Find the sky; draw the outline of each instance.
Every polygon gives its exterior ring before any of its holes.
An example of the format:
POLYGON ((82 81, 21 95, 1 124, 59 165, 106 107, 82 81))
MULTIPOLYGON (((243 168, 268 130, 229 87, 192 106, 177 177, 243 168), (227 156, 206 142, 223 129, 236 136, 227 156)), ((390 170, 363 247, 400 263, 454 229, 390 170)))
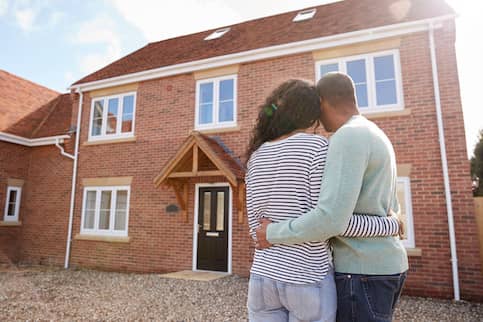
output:
MULTIPOLYGON (((295 10, 335 1, 321 0, 188 0, 177 1, 133 0, 0 0, 0 38, 2 42, 0 49, 0 69, 4 70, 61 92, 66 92, 69 85, 86 75, 140 48, 148 43, 284 12, 295 10)), ((481 74, 483 73, 483 20, 481 16, 483 12, 483 0, 446 0, 458 12, 456 47, 467 143, 468 156, 471 156, 478 137, 479 130, 483 128, 483 101, 479 97, 482 90, 481 74)))

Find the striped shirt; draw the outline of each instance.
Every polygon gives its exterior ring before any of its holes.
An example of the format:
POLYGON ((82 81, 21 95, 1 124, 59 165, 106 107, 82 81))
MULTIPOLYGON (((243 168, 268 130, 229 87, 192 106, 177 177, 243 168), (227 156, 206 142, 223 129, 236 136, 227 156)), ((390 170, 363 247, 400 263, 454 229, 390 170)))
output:
MULTIPOLYGON (((264 143, 250 158, 246 177, 246 191, 248 220, 251 236, 255 238, 254 231, 258 225, 258 220, 263 217, 270 218, 274 223, 294 218, 295 214, 302 214, 309 211, 317 205, 325 164, 328 148, 328 141, 321 136, 299 133, 278 141, 264 143)), ((330 246, 327 241, 313 241, 300 244, 289 245, 277 244, 267 249, 255 251, 251 273, 267 277, 279 281, 297 284, 303 284, 314 283, 321 280, 326 276, 332 260, 330 246)), ((344 236, 349 237, 356 237, 385 236, 397 234, 399 227, 396 219, 371 216, 358 215, 352 217, 344 236)))

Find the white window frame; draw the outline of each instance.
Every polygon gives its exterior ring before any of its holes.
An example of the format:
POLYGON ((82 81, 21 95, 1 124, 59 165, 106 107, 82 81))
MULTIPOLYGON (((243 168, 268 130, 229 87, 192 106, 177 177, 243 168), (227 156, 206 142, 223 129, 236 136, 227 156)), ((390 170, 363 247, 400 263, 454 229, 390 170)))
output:
POLYGON ((203 79, 197 80, 196 84, 195 117, 195 129, 198 130, 215 129, 235 127, 237 124, 237 74, 228 75, 212 78, 203 79), (218 122, 219 110, 219 86, 220 82, 228 79, 232 79, 234 83, 233 84, 233 91, 234 89, 233 98, 233 121, 225 122, 218 122), (206 124, 199 124, 199 110, 200 96, 201 92, 200 89, 200 85, 206 83, 210 83, 211 81, 213 84, 213 122, 206 124))
POLYGON ((339 72, 347 73, 347 62, 350 61, 363 59, 365 60, 368 103, 368 107, 359 108, 359 111, 363 114, 368 114, 384 112, 400 111, 404 109, 404 99, 402 81, 402 76, 400 62, 400 56, 398 48, 397 49, 389 50, 358 55, 342 57, 338 58, 319 61, 316 62, 316 76, 318 81, 321 77, 320 67, 324 65, 337 63, 339 72), (377 105, 376 87, 374 62, 374 58, 387 55, 393 55, 395 72, 396 91, 397 103, 385 105, 377 105))
POLYGON ((128 237, 129 219, 130 197, 130 186, 91 186, 89 187, 84 187, 84 191, 82 207, 82 211, 80 229, 80 233, 83 235, 108 236, 128 237), (117 197, 117 190, 127 190, 126 226, 124 231, 114 230, 115 208, 117 197), (108 230, 98 229, 99 225, 101 198, 102 191, 111 191, 112 195, 110 209, 109 228, 108 230), (84 222, 86 210, 86 206, 87 192, 94 191, 96 192, 96 200, 94 222, 94 228, 90 229, 84 228, 84 222), (112 193, 116 190, 116 194, 112 193))
POLYGON ((107 140, 133 137, 135 132, 136 105, 137 97, 136 92, 129 92, 125 93, 99 97, 95 97, 91 99, 91 107, 89 125, 88 141, 92 141, 107 140), (122 125, 123 101, 123 97, 133 95, 133 101, 132 130, 129 132, 121 133, 122 125), (116 127, 116 133, 112 134, 106 134, 106 130, 108 117, 108 100, 113 98, 118 98, 119 102, 118 111, 118 117, 116 127), (92 132, 94 113, 94 108, 95 102, 103 100, 103 105, 102 126, 100 135, 93 136, 92 132))
POLYGON ((20 187, 9 186, 7 187, 6 200, 4 214, 4 221, 13 222, 18 222, 19 218, 19 212, 20 208, 21 196, 22 188, 20 187), (10 197, 10 193, 15 190, 17 193, 17 197, 15 201, 15 207, 14 216, 7 216, 10 197))
POLYGON ((405 200, 403 201, 399 200, 400 203, 403 202, 405 203, 406 215, 405 213, 406 221, 406 225, 405 229, 406 231, 407 239, 402 240, 402 244, 407 248, 415 248, 415 242, 414 223, 413 216, 412 203, 411 186, 409 177, 398 177, 397 180, 398 183, 402 183, 404 186, 404 190, 405 200))

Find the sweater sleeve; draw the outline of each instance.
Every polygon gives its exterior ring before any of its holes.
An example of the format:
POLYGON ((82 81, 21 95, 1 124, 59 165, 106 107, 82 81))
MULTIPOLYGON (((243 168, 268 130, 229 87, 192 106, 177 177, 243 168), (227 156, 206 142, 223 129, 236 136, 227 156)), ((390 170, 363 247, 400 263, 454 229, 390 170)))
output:
POLYGON ((271 223, 267 229, 267 240, 273 244, 283 243, 290 244, 306 242, 316 240, 325 240, 344 233, 347 228, 359 196, 366 168, 369 161, 370 149, 369 140, 365 135, 356 133, 348 135, 346 130, 333 135, 329 146, 325 171, 317 204, 314 209, 297 218, 278 223, 271 223))

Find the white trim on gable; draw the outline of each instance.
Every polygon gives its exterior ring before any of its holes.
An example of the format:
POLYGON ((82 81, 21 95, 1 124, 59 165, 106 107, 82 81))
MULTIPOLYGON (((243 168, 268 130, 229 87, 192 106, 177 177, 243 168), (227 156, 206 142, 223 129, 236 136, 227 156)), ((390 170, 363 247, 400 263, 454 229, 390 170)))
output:
POLYGON ((0 132, 0 141, 4 141, 7 142, 21 145, 29 147, 41 146, 50 145, 55 145, 58 143, 63 143, 64 139, 68 139, 71 137, 68 135, 63 135, 47 137, 40 138, 30 139, 15 135, 3 132, 0 132))
POLYGON ((267 47, 194 61, 180 64, 172 65, 95 81, 77 84, 70 86, 68 90, 88 91, 153 79, 225 66, 289 55, 356 43, 365 42, 397 36, 416 32, 427 31, 430 25, 441 29, 443 21, 455 19, 456 15, 452 14, 433 18, 395 24, 334 35, 285 44, 267 47))

